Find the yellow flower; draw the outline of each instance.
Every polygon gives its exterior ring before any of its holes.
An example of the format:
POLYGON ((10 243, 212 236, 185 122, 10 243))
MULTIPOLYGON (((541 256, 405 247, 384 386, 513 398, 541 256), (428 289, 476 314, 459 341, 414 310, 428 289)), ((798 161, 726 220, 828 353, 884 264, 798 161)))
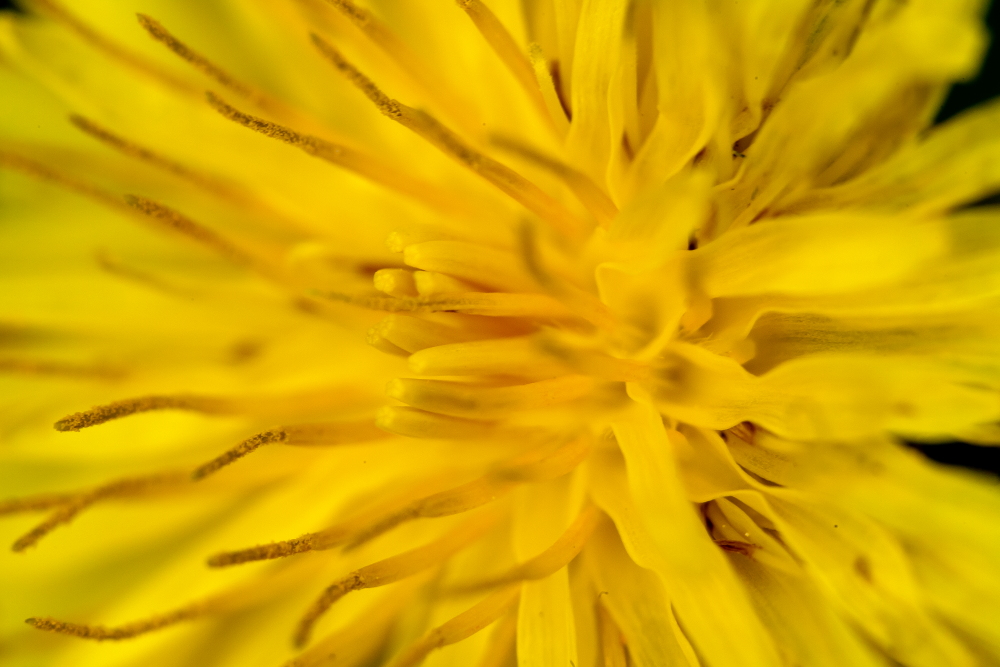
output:
POLYGON ((1000 103, 928 127, 948 85, 974 73, 984 41, 977 0, 440 0, 143 1, 139 21, 112 0, 30 0, 30 12, 0 21, 0 198, 3 202, 0 345, 4 536, 14 547, 0 562, 0 657, 5 665, 458 666, 482 667, 987 666, 1000 661, 1000 498, 995 480, 930 464, 898 440, 1000 442, 1000 211, 967 206, 1000 189, 1000 103))

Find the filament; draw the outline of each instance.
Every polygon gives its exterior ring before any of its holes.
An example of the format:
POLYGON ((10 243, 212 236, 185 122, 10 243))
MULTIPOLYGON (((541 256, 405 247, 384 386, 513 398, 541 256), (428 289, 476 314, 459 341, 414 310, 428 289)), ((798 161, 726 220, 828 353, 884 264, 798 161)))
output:
POLYGON ((164 395, 139 397, 93 407, 89 410, 72 414, 57 421, 54 426, 57 431, 76 431, 135 414, 157 410, 170 409, 187 410, 212 414, 225 414, 234 412, 232 402, 226 399, 189 395, 164 395))
POLYGON ((76 364, 57 361, 16 359, 10 358, 0 358, 0 372, 18 373, 30 375, 48 375, 93 378, 105 380, 121 379, 126 373, 120 369, 98 366, 76 364))
POLYGON ((0 150, 0 165, 16 169, 40 179, 54 183, 79 194, 86 196, 103 204, 121 211, 131 212, 128 206, 115 194, 92 185, 34 160, 15 154, 0 150))
MULTIPOLYGON (((392 61, 430 95, 456 120, 466 129, 472 131, 478 130, 478 124, 465 105, 444 83, 436 74, 428 71, 422 59, 402 42, 390 29, 367 10, 360 7, 351 0, 327 0, 389 57, 392 61)), ((313 36, 314 43, 318 38, 313 36)))
POLYGON ((137 17, 140 24, 149 34, 153 39, 161 43, 184 60, 224 87, 244 97, 266 106, 261 94, 237 79, 179 40, 154 19, 142 13, 138 13, 137 17))
POLYGON ((444 153, 488 181, 526 208, 548 222, 560 233, 570 236, 576 236, 583 231, 581 223, 573 214, 527 179, 506 166, 471 147, 450 130, 427 113, 409 107, 391 98, 379 89, 375 83, 344 58, 335 48, 314 33, 313 41, 325 57, 363 93, 369 98, 384 115, 401 124, 425 139, 444 153))
POLYGON ((385 432, 380 429, 369 419, 356 422, 323 423, 286 426, 261 432, 241 442, 217 457, 195 469, 190 476, 197 481, 246 456, 264 445, 277 444, 297 445, 301 446, 334 445, 367 441, 386 437, 385 432))
POLYGON ((520 49, 514 39, 493 12, 480 0, 458 0, 458 4, 467 14, 488 44, 525 92, 542 117, 560 139, 566 134, 560 132, 562 128, 556 124, 542 95, 532 64, 520 49))
POLYGON ((491 141, 498 147, 509 151, 552 173, 567 185, 577 198, 598 221, 602 228, 607 229, 618 214, 617 207, 607 194, 589 176, 557 159, 544 154, 530 146, 512 137, 504 136, 494 136, 491 141))
POLYGON ((144 57, 107 38, 86 24, 55 0, 30 0, 32 4, 41 8, 55 19, 61 22, 92 46, 105 54, 177 91, 187 94, 195 94, 196 90, 193 86, 169 73, 144 57))
POLYGON ((372 310, 388 312, 404 312, 417 313, 444 312, 497 317, 518 317, 559 320, 576 318, 574 314, 558 301, 546 295, 536 294, 488 293, 469 292, 458 294, 449 294, 426 297, 395 297, 357 296, 330 292, 323 295, 329 298, 372 310))
POLYGON ((476 590, 528 580, 542 579, 558 571, 576 557, 584 546, 600 520, 601 515, 595 506, 588 506, 555 542, 540 554, 514 567, 501 575, 467 586, 462 586, 461 590, 476 590))
POLYGON ((71 502, 76 496, 72 494, 41 494, 39 495, 22 498, 16 498, 0 501, 0 515, 4 515, 17 513, 50 509, 71 502))
POLYGON ((442 625, 435 628, 406 650, 390 663, 390 667, 413 667, 420 664, 431 651, 458 642, 471 636, 494 622, 510 609, 518 600, 520 593, 520 586, 515 585, 496 591, 477 604, 442 625))
POLYGON ((439 380, 400 378, 390 381, 386 390, 388 396, 416 408, 458 417, 500 418, 516 411, 543 408, 579 398, 593 389, 595 382, 591 377, 568 375, 561 377, 532 383, 507 386, 486 386, 439 380))
POLYGON ((515 657, 516 645, 517 623, 518 617, 516 613, 507 613, 500 621, 490 637, 488 647, 483 651, 482 656, 476 667, 504 667, 515 657))
POLYGON ((125 199, 130 206, 167 227, 209 247, 225 257, 238 263, 252 266, 256 268, 261 268, 259 261, 218 234, 171 209, 154 201, 137 196, 127 195, 125 199))
POLYGON ((99 641, 128 639, 203 615, 213 609, 209 603, 195 603, 170 612, 114 627, 69 623, 50 618, 28 618, 26 623, 37 629, 87 639, 99 641))
POLYGON ((313 626, 326 611, 339 599, 350 592, 394 583, 437 565, 483 535, 494 523, 495 517, 478 516, 450 531, 443 536, 427 544, 361 568, 351 573, 341 580, 327 587, 306 613, 300 621, 294 639, 296 646, 303 646, 308 642, 313 626))
POLYGON ((210 105, 226 118, 252 130, 296 147, 313 156, 362 176, 366 179, 412 198, 440 211, 452 214, 469 214, 469 210, 464 204, 457 202, 452 194, 400 171, 376 158, 347 147, 313 136, 300 133, 290 128, 239 111, 214 94, 210 92, 205 95, 210 105))
POLYGON ((133 496, 153 492, 181 484, 186 476, 181 473, 161 473, 145 477, 124 479, 105 484, 92 490, 75 494, 67 494, 62 498, 62 502, 56 502, 58 496, 46 495, 20 500, 6 501, 3 506, 11 511, 26 511, 30 509, 56 509, 49 517, 16 540, 12 546, 13 551, 20 552, 34 545, 43 537, 60 525, 68 523, 82 511, 98 501, 113 497, 133 496))

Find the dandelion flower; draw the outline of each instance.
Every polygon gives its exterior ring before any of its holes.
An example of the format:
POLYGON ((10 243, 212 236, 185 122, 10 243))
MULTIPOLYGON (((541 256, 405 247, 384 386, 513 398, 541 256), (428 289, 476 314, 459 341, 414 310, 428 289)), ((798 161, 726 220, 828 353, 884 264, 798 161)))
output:
POLYGON ((991 103, 933 128, 930 123, 950 83, 973 75, 985 41, 977 0, 769 0, 748 2, 640 0, 302 0, 139 3, 138 21, 117 2, 36 0, 0 21, 2 232, 0 351, 4 535, 14 549, 2 557, 2 656, 6 665, 624 667, 838 666, 972 667, 1000 664, 1000 497, 995 480, 933 465, 901 441, 1000 443, 1000 211, 971 205, 1000 189, 1000 104, 991 103))

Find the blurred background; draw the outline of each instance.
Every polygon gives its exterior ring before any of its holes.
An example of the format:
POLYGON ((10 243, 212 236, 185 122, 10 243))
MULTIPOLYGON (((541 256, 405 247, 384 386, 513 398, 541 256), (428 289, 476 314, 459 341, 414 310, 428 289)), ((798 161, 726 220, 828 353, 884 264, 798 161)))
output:
MULTIPOLYGON (((990 46, 979 74, 974 80, 953 86, 936 119, 940 123, 968 108, 1000 94, 1000 50, 995 41, 990 46)), ((943 463, 986 471, 1000 475, 1000 447, 982 447, 957 442, 930 445, 910 444, 930 458, 943 463)), ((1000 0, 996 0, 988 11, 987 22, 993 35, 1000 35, 1000 0)), ((0 0, 0 11, 19 11, 16 0, 0 0)), ((1000 193, 979 203, 983 205, 1000 205, 1000 193)))

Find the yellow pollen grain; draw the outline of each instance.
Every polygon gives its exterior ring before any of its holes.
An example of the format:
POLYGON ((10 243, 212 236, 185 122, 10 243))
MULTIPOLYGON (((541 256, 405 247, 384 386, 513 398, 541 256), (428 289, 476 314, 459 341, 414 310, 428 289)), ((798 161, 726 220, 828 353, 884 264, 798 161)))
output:
POLYGON ((57 421, 54 426, 57 431, 77 431, 116 419, 144 412, 167 409, 187 410, 212 414, 225 414, 234 411, 234 407, 230 401, 224 399, 190 395, 163 395, 138 397, 93 407, 89 410, 72 414, 57 421))
POLYGON ((576 237, 584 231, 585 225, 563 206, 530 181, 513 170, 470 146, 444 125, 427 113, 407 106, 389 97, 372 81, 347 60, 332 46, 316 34, 312 39, 322 54, 350 81, 375 104, 381 113, 418 134, 444 153, 494 185, 503 192, 550 224, 557 231, 570 237, 576 237))

